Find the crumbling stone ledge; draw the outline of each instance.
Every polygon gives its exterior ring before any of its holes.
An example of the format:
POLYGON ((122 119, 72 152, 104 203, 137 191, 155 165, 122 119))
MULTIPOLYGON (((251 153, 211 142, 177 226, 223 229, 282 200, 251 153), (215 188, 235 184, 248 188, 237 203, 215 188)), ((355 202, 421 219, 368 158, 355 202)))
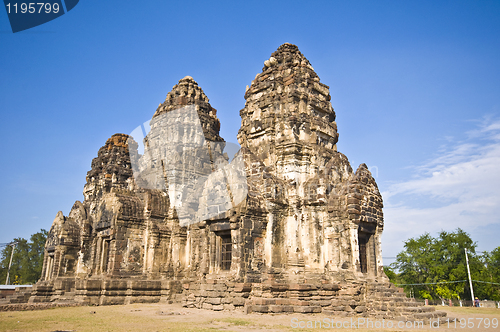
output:
POLYGON ((33 304, 25 303, 20 304, 10 304, 0 305, 0 312, 15 311, 24 311, 41 310, 59 307, 72 307, 84 305, 77 303, 31 303, 33 304))

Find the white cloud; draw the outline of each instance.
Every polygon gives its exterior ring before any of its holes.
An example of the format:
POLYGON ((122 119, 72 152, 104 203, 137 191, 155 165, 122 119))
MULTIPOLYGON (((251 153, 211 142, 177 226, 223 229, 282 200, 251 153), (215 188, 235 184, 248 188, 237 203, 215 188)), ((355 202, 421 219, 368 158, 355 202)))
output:
MULTIPOLYGON (((440 155, 415 169, 415 177, 407 181, 391 185, 386 192, 382 193, 385 203, 384 252, 384 256, 393 256, 403 249, 403 241, 427 232, 434 236, 441 230, 452 231, 459 227, 467 231, 480 247, 487 247, 491 249, 498 246, 500 242, 492 243, 481 243, 481 239, 474 237, 475 231, 484 233, 484 227, 493 224, 500 225, 500 120, 492 121, 486 118, 477 129, 467 133, 462 141, 456 141, 453 147, 441 147, 440 155)), ((492 242, 493 237, 486 241, 492 242)))

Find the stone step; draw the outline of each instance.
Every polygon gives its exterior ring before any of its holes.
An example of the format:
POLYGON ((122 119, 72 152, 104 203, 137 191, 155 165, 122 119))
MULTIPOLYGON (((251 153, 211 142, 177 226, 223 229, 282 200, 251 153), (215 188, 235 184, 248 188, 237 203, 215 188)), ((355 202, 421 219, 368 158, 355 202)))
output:
POLYGON ((383 303, 389 305, 387 306, 395 307, 399 307, 403 306, 408 307, 421 307, 425 306, 423 303, 408 301, 406 299, 390 298, 389 298, 384 301, 380 301, 383 303))
POLYGON ((373 288, 381 287, 388 288, 392 288, 397 289, 397 287, 393 284, 389 282, 385 283, 385 282, 380 283, 378 282, 368 282, 367 285, 368 287, 373 288))
POLYGON ((435 312, 435 308, 426 306, 428 307, 422 306, 424 307, 400 307, 392 309, 396 312, 405 313, 420 313, 431 312, 435 312))
POLYGON ((4 299, 8 302, 6 303, 27 303, 30 297, 30 295, 19 294, 15 294, 10 296, 9 296, 4 299))
POLYGON ((447 313, 442 311, 432 311, 434 312, 416 313, 413 315, 412 316, 416 319, 422 320, 423 319, 428 319, 437 318, 446 317, 447 313))
POLYGON ((29 294, 25 295, 23 294, 19 294, 21 295, 14 295, 9 298, 18 299, 25 299, 30 297, 30 295, 29 294))
POLYGON ((58 298, 55 302, 59 304, 63 304, 78 303, 73 299, 75 298, 58 298))
POLYGON ((366 297, 369 299, 377 300, 382 301, 388 301, 397 299, 401 299, 409 301, 412 299, 407 298, 404 294, 400 295, 401 294, 382 294, 378 296, 374 295, 367 295, 366 297))
POLYGON ((261 313, 278 313, 282 312, 287 313, 322 313, 322 306, 313 306, 291 305, 248 305, 244 308, 246 313, 256 312, 261 313))
POLYGON ((9 303, 13 304, 26 303, 23 299, 10 299, 9 303))
POLYGON ((308 300, 293 298, 255 298, 250 300, 252 305, 265 305, 263 306, 272 305, 281 305, 304 306, 317 306, 315 305, 323 306, 327 306, 331 304, 331 300, 316 300, 308 299, 308 300))
POLYGON ((407 298, 405 294, 404 293, 400 293, 382 292, 380 293, 370 294, 369 297, 378 298, 407 298))
POLYGON ((391 287, 383 285, 378 285, 374 286, 367 286, 367 289, 370 290, 390 290, 397 291, 399 290, 395 287, 391 287))
POLYGON ((413 301, 409 301, 407 300, 403 302, 402 303, 403 306, 412 307, 424 307, 425 305, 426 304, 417 302, 413 301))

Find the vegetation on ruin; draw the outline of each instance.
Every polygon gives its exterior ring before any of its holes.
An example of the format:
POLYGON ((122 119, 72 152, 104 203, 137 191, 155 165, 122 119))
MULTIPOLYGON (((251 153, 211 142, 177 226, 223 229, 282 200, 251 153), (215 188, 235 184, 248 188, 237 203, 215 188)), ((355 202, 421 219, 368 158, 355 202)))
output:
POLYGON ((417 238, 411 238, 405 241, 404 250, 398 254, 395 262, 385 268, 385 272, 392 282, 404 288, 407 294, 412 294, 417 298, 425 299, 458 300, 470 300, 470 289, 468 280, 465 250, 467 248, 471 277, 476 298, 500 301, 500 285, 494 283, 500 283, 500 246, 490 252, 476 252, 477 245, 466 232, 459 228, 453 232, 441 231, 436 238, 426 233, 417 238))

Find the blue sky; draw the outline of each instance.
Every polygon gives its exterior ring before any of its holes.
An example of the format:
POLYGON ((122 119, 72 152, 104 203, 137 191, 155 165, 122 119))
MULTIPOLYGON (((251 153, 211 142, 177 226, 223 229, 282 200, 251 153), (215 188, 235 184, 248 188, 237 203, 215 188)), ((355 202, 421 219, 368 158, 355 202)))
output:
POLYGON ((249 1, 245 2, 169 1, 104 1, 82 0, 72 11, 49 23, 15 34, 11 32, 6 12, 0 9, 0 110, 2 125, 0 136, 3 146, 0 189, 0 242, 7 242, 16 237, 27 237, 41 228, 49 229, 58 210, 68 213, 75 200, 83 200, 82 192, 86 173, 99 148, 114 133, 128 133, 149 119, 176 82, 187 75, 192 76, 207 94, 221 121, 221 136, 233 143, 240 125, 239 110, 244 107, 244 89, 262 69, 264 61, 284 42, 294 43, 309 60, 324 84, 329 84, 340 136, 337 149, 347 155, 354 170, 364 161, 373 171, 385 201, 385 224, 383 240, 383 257, 393 257, 402 249, 404 240, 428 232, 435 236, 439 230, 451 231, 460 227, 470 234, 480 250, 491 250, 500 245, 500 171, 500 3, 496 1, 249 1))

